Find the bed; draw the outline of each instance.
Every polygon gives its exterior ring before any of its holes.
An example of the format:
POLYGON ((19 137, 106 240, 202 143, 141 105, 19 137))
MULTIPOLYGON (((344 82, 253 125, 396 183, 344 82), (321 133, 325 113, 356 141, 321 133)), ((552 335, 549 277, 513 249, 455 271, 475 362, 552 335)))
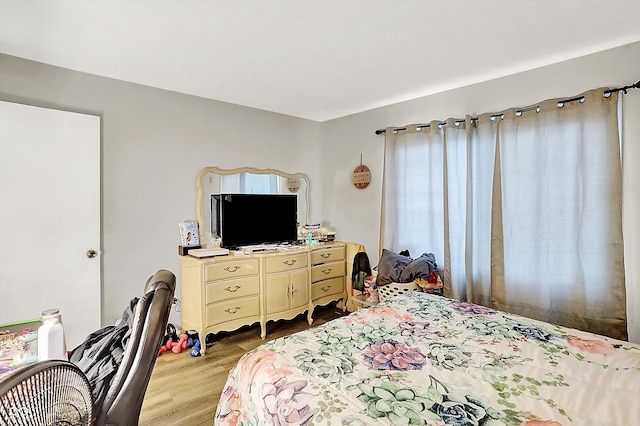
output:
POLYGON ((640 345, 630 343, 558 326, 427 293, 413 292, 392 298, 369 309, 364 309, 311 329, 271 341, 244 355, 229 373, 214 419, 215 425, 408 425, 515 425, 524 426, 593 425, 634 425, 640 423, 640 345))

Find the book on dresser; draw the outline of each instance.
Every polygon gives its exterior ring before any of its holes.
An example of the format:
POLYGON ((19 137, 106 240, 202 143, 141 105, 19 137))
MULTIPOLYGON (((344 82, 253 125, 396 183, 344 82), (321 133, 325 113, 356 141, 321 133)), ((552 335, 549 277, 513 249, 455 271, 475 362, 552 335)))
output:
POLYGON ((224 248, 216 247, 206 248, 195 249, 189 250, 188 255, 198 258, 204 258, 216 256, 221 256, 229 254, 229 250, 224 248))

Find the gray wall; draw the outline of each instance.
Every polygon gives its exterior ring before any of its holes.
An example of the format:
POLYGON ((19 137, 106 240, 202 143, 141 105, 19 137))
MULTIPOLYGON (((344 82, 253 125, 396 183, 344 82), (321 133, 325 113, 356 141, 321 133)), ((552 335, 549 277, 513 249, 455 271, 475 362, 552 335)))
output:
MULTIPOLYGON (((381 128, 417 123, 488 112, 496 112, 510 107, 527 106, 545 99, 575 95, 590 89, 600 87, 618 87, 637 82, 640 78, 640 42, 565 62, 385 107, 322 123, 323 181, 323 217, 338 229, 340 239, 364 244, 373 264, 377 263, 379 248, 380 205, 381 200, 384 136, 375 136, 374 131, 381 128), (349 184, 350 174, 359 163, 361 154, 372 172, 372 183, 367 189, 359 190, 349 184)), ((623 96, 623 152, 624 230, 626 261, 627 299, 630 340, 640 343, 640 264, 636 261, 640 256, 640 197, 634 187, 640 181, 640 91, 636 89, 623 96)))
MULTIPOLYGON (((0 99, 102 115, 102 174, 103 324, 111 323, 118 318, 130 299, 139 294, 147 278, 158 269, 163 268, 179 273, 177 253, 179 238, 177 222, 196 217, 196 194, 195 177, 201 167, 213 165, 225 168, 248 166, 279 169, 289 172, 304 172, 311 178, 312 218, 319 218, 321 210, 320 164, 316 160, 320 124, 287 116, 176 93, 72 71, 0 54, 0 99)), ((172 321, 178 321, 180 315, 172 314, 172 321)))
MULTIPOLYGON (((374 265, 379 251, 379 232, 384 138, 373 133, 380 128, 499 110, 515 106, 524 106, 549 98, 574 95, 595 87, 624 85, 640 79, 640 42, 538 69, 322 123, 314 122, 80 73, 0 54, 0 98, 53 107, 103 114, 103 283, 105 324, 115 320, 129 299, 138 294, 144 280, 159 267, 179 272, 176 251, 178 242, 177 221, 195 217, 195 175, 202 166, 211 165, 227 168, 246 166, 277 168, 289 172, 305 172, 311 179, 312 219, 337 229, 337 239, 365 244, 374 265), (351 172, 360 162, 360 154, 372 172, 372 184, 364 190, 355 189, 350 182, 351 172)), ((640 226, 636 224, 640 211, 640 197, 631 192, 631 183, 640 181, 640 123, 640 89, 624 96, 625 109, 623 126, 625 239, 630 340, 640 342, 640 265, 634 265, 640 251, 640 226)))

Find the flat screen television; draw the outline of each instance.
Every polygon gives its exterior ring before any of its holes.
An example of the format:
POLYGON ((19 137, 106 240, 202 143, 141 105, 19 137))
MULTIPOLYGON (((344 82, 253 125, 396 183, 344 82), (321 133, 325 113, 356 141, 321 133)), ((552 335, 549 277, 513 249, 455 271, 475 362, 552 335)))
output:
POLYGON ((236 249, 243 246, 262 244, 288 243, 297 241, 297 200, 296 195, 280 194, 227 194, 211 194, 211 233, 221 238, 221 246, 230 249, 236 249))

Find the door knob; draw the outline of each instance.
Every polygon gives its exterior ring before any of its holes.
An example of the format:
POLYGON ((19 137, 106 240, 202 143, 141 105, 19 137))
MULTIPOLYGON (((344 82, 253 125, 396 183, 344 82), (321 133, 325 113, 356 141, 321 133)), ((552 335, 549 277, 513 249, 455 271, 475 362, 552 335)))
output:
POLYGON ((97 256, 97 252, 94 250, 88 250, 86 254, 88 258, 95 258, 97 256))

